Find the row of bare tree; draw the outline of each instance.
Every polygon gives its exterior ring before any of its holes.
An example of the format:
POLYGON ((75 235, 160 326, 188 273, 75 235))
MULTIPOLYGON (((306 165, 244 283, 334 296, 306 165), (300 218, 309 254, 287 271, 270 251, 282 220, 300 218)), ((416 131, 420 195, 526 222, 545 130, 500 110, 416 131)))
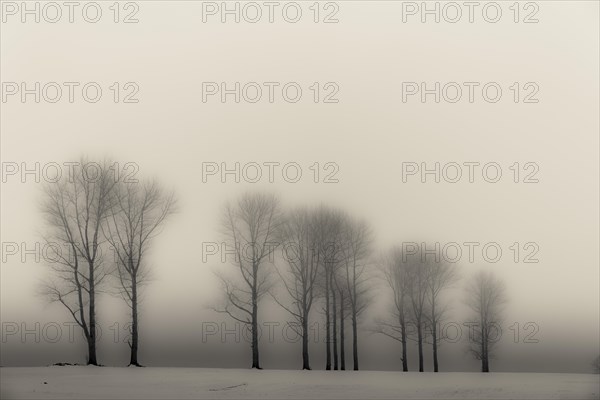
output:
MULTIPOLYGON (((233 274, 217 273, 223 284, 225 295, 223 305, 214 309, 248 326, 251 333, 252 368, 260 369, 258 330, 260 300, 267 294, 294 318, 296 332, 302 339, 302 369, 311 369, 309 355, 309 323, 311 311, 316 304, 322 306, 325 319, 326 370, 346 369, 345 358, 345 325, 349 318, 352 331, 353 370, 359 370, 358 339, 359 318, 370 300, 371 277, 382 276, 391 289, 392 310, 387 318, 379 319, 374 330, 401 342, 403 371, 408 371, 407 341, 414 338, 417 343, 420 371, 424 371, 423 345, 428 337, 432 342, 434 372, 439 371, 438 344, 443 339, 437 330, 448 308, 441 299, 442 292, 458 280, 457 266, 436 260, 431 260, 431 256, 419 251, 403 252, 401 248, 394 248, 375 262, 372 252, 371 230, 367 224, 342 211, 324 206, 283 211, 276 196, 261 194, 244 194, 236 203, 226 205, 222 226, 230 248, 235 249, 235 270, 233 274), (416 335, 407 328, 409 324, 416 327, 416 335), (282 288, 284 296, 279 295, 282 288)), ((482 372, 488 372, 490 355, 495 341, 489 330, 499 323, 501 307, 505 301, 504 286, 492 273, 479 273, 472 281, 469 291, 469 305, 477 322, 473 327, 470 341, 472 354, 482 362, 482 372)))
POLYGON ((153 238, 158 234, 165 220, 175 209, 174 194, 165 192, 155 181, 137 182, 128 182, 119 177, 109 162, 100 163, 82 160, 57 182, 46 184, 43 208, 49 232, 44 239, 49 250, 48 258, 54 261, 51 265, 54 273, 42 290, 50 301, 62 303, 83 331, 88 347, 87 364, 98 365, 96 346, 96 322, 97 306, 96 297, 100 291, 107 290, 120 294, 130 309, 131 315, 130 365, 138 366, 138 316, 139 290, 147 281, 149 264, 146 256, 153 238), (64 252, 64 247, 56 244, 65 244, 69 251, 64 252), (107 257, 111 249, 115 257, 107 257))
POLYGON ((353 366, 356 371, 359 367, 357 326, 358 319, 366 304, 365 268, 367 264, 370 250, 370 231, 365 223, 353 219, 343 212, 322 206, 316 209, 302 208, 283 213, 276 197, 262 194, 248 194, 243 196, 233 205, 227 205, 224 215, 223 225, 229 244, 236 252, 235 260, 239 277, 218 274, 223 284, 226 300, 224 305, 215 310, 227 314, 236 320, 247 325, 252 333, 252 368, 260 368, 257 330, 259 300, 268 293, 278 304, 290 314, 297 324, 294 328, 302 340, 302 369, 311 369, 309 357, 309 315, 317 299, 324 298, 324 311, 326 322, 326 369, 332 369, 332 346, 333 350, 333 369, 345 369, 345 322, 348 317, 351 321, 353 350, 353 366), (267 265, 272 263, 275 249, 282 249, 284 265, 274 268, 288 298, 283 301, 274 290, 274 282, 267 265), (338 320, 340 341, 338 346, 338 320))
MULTIPOLYGON (((234 203, 226 206, 222 225, 229 244, 236 252, 234 275, 219 273, 225 292, 224 305, 215 309, 248 326, 251 333, 252 368, 260 369, 258 330, 260 301, 268 294, 295 320, 297 333, 302 339, 302 369, 310 369, 309 346, 309 322, 315 306, 324 314, 326 330, 326 370, 346 369, 346 327, 348 320, 351 328, 353 369, 359 370, 358 324, 371 296, 371 279, 378 275, 384 278, 390 288, 392 308, 389 317, 378 320, 375 331, 401 342, 403 371, 408 371, 407 340, 415 339, 418 345, 419 371, 423 371, 423 348, 426 338, 430 337, 433 351, 434 371, 438 372, 438 343, 442 340, 437 329, 447 310, 439 295, 458 279, 455 266, 430 260, 420 253, 407 254, 395 247, 379 260, 373 260, 371 230, 367 224, 342 211, 324 206, 284 211, 275 195, 244 194, 234 203), (416 336, 408 328, 409 323, 416 327, 416 336), (275 258, 275 249, 281 249, 281 257, 275 258)), ((46 185, 43 209, 49 229, 45 239, 53 261, 53 276, 44 288, 44 294, 65 307, 82 330, 88 346, 88 364, 98 365, 96 349, 96 295, 106 289, 123 297, 131 312, 130 365, 138 366, 140 289, 148 280, 149 266, 147 254, 153 239, 175 208, 174 194, 166 192, 154 181, 128 182, 120 178, 109 162, 99 163, 83 160, 59 181, 46 185), (55 243, 64 243, 69 249, 66 255, 55 243), (111 249, 114 257, 105 257, 111 249)), ((471 351, 482 363, 482 371, 489 372, 489 358, 494 341, 490 340, 490 326, 499 321, 500 308, 505 299, 503 286, 492 274, 478 274, 470 289, 470 307, 475 312, 477 321, 471 351)))
MULTIPOLYGON (((423 346, 427 336, 431 340, 434 372, 439 372, 438 347, 443 338, 438 330, 448 310, 447 303, 441 300, 441 294, 459 279, 456 265, 429 258, 423 251, 407 252, 399 248, 394 248, 384 256, 380 266, 386 281, 391 289, 393 301, 389 318, 378 319, 375 331, 401 342, 403 371, 408 371, 407 348, 407 339, 414 339, 415 334, 409 327, 415 327, 420 372, 424 371, 423 346)), ((504 284, 490 272, 486 271, 476 274, 467 288, 467 303, 474 314, 474 321, 470 335, 470 351, 482 364, 482 372, 489 372, 489 361, 493 347, 497 342, 497 331, 492 331, 499 325, 502 306, 506 301, 504 284)))

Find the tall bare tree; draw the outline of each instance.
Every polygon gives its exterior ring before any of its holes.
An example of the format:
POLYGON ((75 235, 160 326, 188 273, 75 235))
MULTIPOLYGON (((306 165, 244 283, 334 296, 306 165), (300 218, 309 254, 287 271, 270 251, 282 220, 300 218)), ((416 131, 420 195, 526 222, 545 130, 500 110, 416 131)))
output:
POLYGON ((326 266, 327 280, 329 292, 331 299, 331 312, 330 316, 331 328, 331 342, 333 350, 333 370, 341 369, 345 371, 345 338, 344 323, 346 307, 348 306, 347 286, 345 284, 345 274, 342 275, 340 257, 333 253, 341 253, 341 245, 344 244, 337 241, 329 246, 330 250, 328 256, 326 256, 327 261, 326 266), (339 326, 338 323, 338 306, 340 311, 339 318, 339 326), (338 331, 340 335, 340 341, 338 344, 338 331))
POLYGON ((81 162, 70 164, 69 173, 63 175, 57 183, 48 183, 45 187, 45 196, 42 208, 50 231, 46 238, 47 243, 52 244, 49 248, 55 261, 52 265, 55 275, 45 287, 44 292, 51 301, 59 302, 66 308, 83 331, 88 347, 87 364, 98 365, 96 350, 96 295, 102 282, 107 275, 103 260, 101 247, 103 242, 101 228, 110 212, 110 197, 117 180, 114 172, 108 162, 98 163, 82 159, 81 162), (63 244, 68 251, 68 255, 63 254, 63 244))
POLYGON ((331 350, 333 346, 334 369, 338 369, 338 353, 336 312, 337 306, 334 278, 336 272, 342 266, 341 262, 344 255, 342 250, 343 240, 343 230, 347 216, 343 211, 324 206, 320 206, 316 212, 316 233, 318 237, 318 242, 319 260, 322 266, 318 278, 318 285, 320 292, 325 299, 325 305, 324 309, 325 317, 326 341, 325 339, 326 351, 326 370, 331 370, 332 366, 331 360, 332 356, 331 350))
POLYGON ((246 193, 233 205, 227 205, 224 213, 223 226, 227 241, 227 245, 235 251, 235 264, 239 273, 239 278, 236 282, 220 274, 226 297, 226 306, 215 310, 227 314, 233 319, 248 326, 252 336, 252 368, 260 369, 258 339, 258 306, 261 299, 269 290, 271 283, 268 272, 264 269, 277 245, 277 236, 280 213, 279 201, 275 196, 257 193, 246 193))
POLYGON ((424 372, 424 363, 423 344, 425 340, 425 327, 427 308, 427 292, 429 275, 426 266, 427 261, 426 254, 419 250, 418 252, 407 254, 406 251, 403 255, 404 260, 407 264, 407 269, 410 285, 408 286, 409 304, 411 319, 416 328, 417 338, 417 343, 419 362, 419 372, 424 372))
POLYGON ((409 317, 409 302, 410 304, 409 290, 412 284, 411 279, 412 275, 409 270, 408 264, 404 259, 401 248, 394 246, 388 253, 384 255, 380 263, 380 267, 383 274, 384 279, 391 289, 393 300, 392 313, 393 317, 384 319, 377 321, 375 332, 383 334, 401 343, 402 350, 402 354, 401 358, 403 371, 408 371, 407 345, 409 317))
POLYGON ((438 330, 440 324, 447 309, 448 308, 440 303, 440 294, 458 279, 458 274, 455 266, 440 259, 441 260, 429 260, 426 262, 427 274, 426 284, 427 300, 427 308, 426 319, 430 328, 434 368, 434 372, 439 372, 438 353, 438 345, 442 339, 438 330))
MULTIPOLYGON (((347 286, 345 284, 345 278, 341 269, 337 269, 333 276, 333 286, 339 295, 339 335, 340 339, 339 348, 340 359, 339 370, 346 370, 345 357, 345 324, 347 317, 347 311, 350 306, 347 286)), ((337 346, 337 340, 334 341, 334 346, 337 346)), ((334 335, 336 334, 334 330, 334 335)), ((335 370, 335 363, 334 368, 335 370)))
POLYGON ((342 261, 343 265, 344 275, 350 306, 353 340, 352 344, 353 352, 353 370, 359 370, 358 345, 358 317, 366 307, 368 303, 368 289, 367 282, 369 278, 367 271, 371 249, 371 232, 367 224, 364 222, 348 218, 345 222, 343 229, 343 243, 340 247, 343 253, 342 261))
POLYGON ((467 303, 473 312, 475 321, 469 334, 469 341, 470 351, 476 359, 481 360, 482 364, 482 372, 489 372, 489 360, 493 353, 493 349, 499 338, 499 325, 501 322, 501 314, 502 308, 507 300, 505 292, 505 284, 490 271, 479 271, 472 279, 467 289, 468 293, 468 298, 467 303))
POLYGON ((320 268, 317 217, 312 210, 300 209, 288 213, 281 224, 280 237, 283 248, 284 262, 288 265, 287 272, 282 272, 276 268, 278 273, 291 300, 291 305, 287 306, 273 294, 273 299, 283 308, 291 314, 301 328, 295 331, 302 339, 302 369, 310 370, 308 332, 309 315, 316 296, 316 282, 320 268))
POLYGON ((141 366, 138 361, 139 335, 138 315, 139 291, 146 282, 148 277, 149 267, 146 257, 153 238, 159 233, 161 227, 168 216, 174 212, 175 203, 173 193, 166 193, 156 182, 136 183, 119 182, 116 186, 111 197, 112 206, 110 216, 106 222, 104 232, 115 253, 116 272, 120 285, 120 294, 126 302, 131 310, 131 316, 130 365, 141 366))

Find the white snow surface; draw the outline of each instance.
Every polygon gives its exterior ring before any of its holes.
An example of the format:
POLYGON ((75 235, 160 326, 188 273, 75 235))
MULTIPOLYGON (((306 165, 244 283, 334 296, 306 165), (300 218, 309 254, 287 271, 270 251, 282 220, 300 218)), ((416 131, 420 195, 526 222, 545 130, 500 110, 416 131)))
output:
POLYGON ((0 367, 0 398, 5 399, 237 399, 243 398, 262 399, 368 399, 376 398, 401 399, 598 399, 600 395, 600 376, 591 374, 529 373, 430 373, 379 371, 316 371, 217 369, 193 368, 134 368, 80 366, 48 367, 0 367))

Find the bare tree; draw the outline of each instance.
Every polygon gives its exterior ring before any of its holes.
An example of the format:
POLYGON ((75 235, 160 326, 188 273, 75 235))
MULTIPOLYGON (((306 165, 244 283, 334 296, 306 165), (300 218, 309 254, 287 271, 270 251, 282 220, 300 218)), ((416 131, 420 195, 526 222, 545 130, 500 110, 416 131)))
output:
MULTIPOLYGON (((319 262, 319 271, 316 278, 315 285, 315 296, 324 299, 324 306, 322 311, 325 316, 325 370, 331 370, 331 348, 334 343, 335 334, 332 330, 333 317, 332 319, 333 290, 332 271, 339 268, 339 257, 340 253, 338 243, 344 214, 341 211, 324 206, 319 206, 314 212, 314 224, 315 244, 319 262)), ((337 359, 337 349, 334 353, 337 359)), ((337 360, 333 363, 337 366, 337 360)))
POLYGON ((339 359, 337 334, 338 336, 337 313, 337 292, 335 283, 336 271, 336 265, 332 263, 328 264, 333 264, 328 271, 329 277, 328 279, 332 302, 331 305, 332 314, 331 316, 332 328, 331 337, 332 335, 333 357, 333 370, 339 370, 339 365, 338 361, 339 359))
MULTIPOLYGON (((344 333, 344 319, 345 303, 348 303, 348 296, 344 296, 347 291, 347 287, 343 284, 346 278, 340 272, 340 264, 339 259, 332 255, 328 257, 327 268, 328 279, 327 279, 329 291, 331 298, 331 314, 330 318, 331 324, 331 342, 333 349, 333 370, 345 369, 344 333), (338 305, 339 303, 340 315, 339 326, 338 324, 338 305), (338 344, 338 331, 340 334, 340 341, 338 344), (340 367, 339 360, 344 367, 340 367), (340 297, 338 301, 338 294, 340 297)), ((339 247, 339 243, 332 244, 330 252, 340 251, 332 249, 335 245, 339 247)))
POLYGON ((320 206, 316 212, 316 234, 318 237, 318 244, 319 260, 322 266, 318 278, 318 287, 322 295, 325 299, 325 307, 324 307, 326 335, 326 370, 331 370, 331 349, 333 344, 334 369, 338 369, 337 316, 337 307, 336 290, 334 280, 336 272, 341 266, 341 260, 344 255, 342 250, 343 234, 343 229, 347 216, 343 211, 324 206, 320 206))
POLYGON ((409 290, 412 284, 410 279, 412 276, 409 272, 408 264, 403 257, 402 250, 398 247, 394 247, 384 256, 380 264, 381 271, 386 282, 392 290, 393 301, 392 316, 391 320, 387 318, 377 321, 375 332, 383 334, 401 343, 402 351, 402 367, 404 372, 408 371, 407 347, 409 314, 409 290))
MULTIPOLYGON (((339 370, 346 370, 345 363, 345 322, 347 318, 347 310, 349 309, 350 305, 347 285, 345 285, 345 277, 342 270, 338 268, 332 276, 333 286, 339 295, 339 308, 340 312, 339 317, 339 333, 340 341, 339 345, 340 351, 340 361, 339 370)), ((336 329, 334 329, 334 339, 336 338, 336 329)), ((334 344, 337 347, 337 340, 334 340, 334 344)), ((334 368, 335 370, 335 363, 334 368)))
POLYGON ((441 260, 431 260, 426 263, 427 273, 426 285, 427 299, 427 308, 426 319, 430 328, 434 368, 434 372, 439 372, 438 353, 438 345, 442 339, 438 331, 439 326, 447 309, 447 307, 440 304, 440 294, 458 279, 457 269, 454 266, 441 260))
POLYGON ((424 363, 423 344, 425 340, 425 327, 427 308, 427 290, 429 283, 428 271, 426 267, 426 255, 420 250, 415 253, 409 252, 404 252, 402 256, 407 268, 408 280, 410 284, 408 287, 410 317, 416 328, 419 363, 419 372, 424 372, 424 363))
POLYGON ((319 281, 322 295, 325 300, 324 308, 323 309, 325 316, 325 329, 326 363, 325 370, 331 370, 331 358, 332 336, 331 332, 332 328, 331 319, 331 274, 330 269, 332 269, 331 261, 324 257, 320 260, 323 263, 322 274, 320 274, 319 281))
POLYGON ((438 345, 442 339, 438 331, 438 327, 446 310, 440 303, 440 293, 450 285, 457 277, 456 271, 451 265, 441 262, 438 257, 431 259, 432 254, 425 253, 426 245, 416 251, 403 251, 399 248, 393 248, 384 258, 381 264, 385 279, 391 288, 394 299, 393 309, 394 320, 385 319, 377 321, 376 331, 401 342, 402 346, 403 371, 407 371, 406 349, 407 339, 410 338, 408 326, 413 322, 416 329, 419 360, 419 371, 423 373, 424 367, 423 344, 430 332, 432 339, 434 369, 435 373, 439 371, 438 356, 438 345), (428 326, 429 332, 425 330, 428 326))
POLYGON ((366 223, 348 218, 345 222, 343 229, 343 244, 339 247, 343 253, 342 261, 343 265, 345 282, 347 289, 350 308, 353 338, 353 370, 359 370, 358 345, 358 317, 366 307, 368 303, 367 291, 368 291, 367 281, 369 277, 366 270, 369 262, 371 241, 371 231, 366 223))
POLYGON ((280 236, 283 247, 283 255, 288 268, 287 274, 276 269, 292 301, 290 306, 284 305, 276 295, 271 296, 278 304, 292 315, 300 327, 296 332, 302 339, 302 369, 311 370, 310 365, 308 347, 309 330, 308 329, 309 315, 316 296, 316 282, 320 267, 318 243, 317 220, 315 213, 305 208, 288 213, 281 225, 280 236))
MULTIPOLYGON (((338 280, 342 280, 338 276, 338 272, 340 268, 340 260, 339 256, 341 248, 339 243, 340 231, 340 219, 335 220, 335 211, 332 219, 328 220, 329 224, 328 235, 322 238, 322 245, 324 256, 324 262, 326 277, 326 284, 328 295, 331 299, 330 310, 331 314, 327 313, 331 327, 330 340, 333 350, 333 370, 339 370, 338 335, 338 322, 337 318, 338 302, 338 280)), ((338 219, 342 214, 337 214, 338 219)))
POLYGON ((504 283, 500 280, 490 271, 479 271, 473 278, 468 287, 468 298, 467 303, 473 312, 475 321, 471 325, 469 340, 470 351, 474 357, 482 362, 482 372, 489 372, 489 360, 493 353, 493 348, 499 338, 499 325, 501 321, 501 313, 502 307, 506 301, 505 287, 504 283))
POLYGON ((44 292, 51 301, 59 302, 66 308, 83 331, 88 347, 87 364, 98 365, 96 350, 96 295, 102 282, 106 276, 101 250, 102 242, 101 227, 110 211, 110 196, 117 180, 109 164, 92 162, 82 159, 80 163, 72 163, 68 174, 55 183, 50 183, 45 186, 45 195, 43 209, 50 232, 46 239, 52 259, 56 261, 52 266, 55 273, 54 279, 44 287, 44 292), (63 254, 61 244, 68 248, 68 255, 63 254))
POLYGON ((105 225, 104 232, 115 253, 116 272, 120 285, 120 293, 130 308, 132 317, 130 348, 130 365, 141 366, 138 361, 139 333, 138 316, 139 294, 140 288, 147 282, 149 266, 145 256, 149 249, 152 239, 159 233, 161 227, 168 216, 174 212, 174 197, 172 193, 166 193, 156 182, 140 183, 131 183, 119 182, 111 197, 112 211, 105 225))
POLYGON ((226 306, 215 310, 227 314, 233 319, 249 326, 252 336, 252 368, 261 369, 259 361, 258 332, 258 304, 264 294, 268 293, 271 282, 268 273, 263 269, 276 247, 276 236, 280 218, 279 205, 277 198, 271 195, 247 193, 240 198, 235 205, 227 205, 224 212, 223 225, 228 244, 235 251, 235 264, 239 272, 240 282, 232 281, 220 274, 226 296, 226 306))

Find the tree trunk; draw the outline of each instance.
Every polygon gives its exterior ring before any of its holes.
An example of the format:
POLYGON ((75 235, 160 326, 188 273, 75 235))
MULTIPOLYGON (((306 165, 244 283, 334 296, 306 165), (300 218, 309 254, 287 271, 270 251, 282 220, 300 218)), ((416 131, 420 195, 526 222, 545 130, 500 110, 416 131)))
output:
POLYGON ((308 327, 308 312, 305 312, 302 323, 302 355, 303 365, 302 370, 310 370, 309 356, 308 347, 308 334, 309 336, 308 327))
POLYGON ((89 365, 92 354, 95 356, 95 350, 92 346, 92 341, 90 336, 88 322, 86 322, 85 314, 85 310, 82 293, 84 289, 83 288, 79 281, 77 266, 76 266, 74 274, 74 280, 76 283, 77 291, 79 306, 80 307, 79 312, 81 324, 84 334, 88 348, 87 364, 89 365))
POLYGON ((257 307, 256 302, 253 302, 252 313, 252 368, 260 369, 259 359, 258 338, 257 307))
POLYGON ((482 372, 487 373, 489 372, 489 360, 487 352, 487 348, 484 356, 482 356, 482 372))
POLYGON ((258 308, 257 301, 258 303, 257 286, 257 268, 256 264, 253 268, 253 276, 252 299, 252 319, 251 323, 252 329, 252 368, 261 369, 259 362, 258 335, 258 308))
POLYGON ((355 371, 359 370, 358 351, 358 346, 357 341, 358 343, 357 332, 357 326, 356 313, 354 309, 353 312, 352 322, 353 338, 353 353, 354 369, 355 371))
POLYGON ((86 337, 87 342, 88 346, 88 356, 87 365, 97 365, 97 362, 95 356, 95 347, 93 343, 93 341, 91 337, 86 337))
POLYGON ((408 371, 407 356, 407 346, 406 325, 404 321, 404 320, 400 321, 401 330, 401 334, 402 354, 402 359, 403 371, 406 372, 408 371))
POLYGON ((432 332, 433 336, 433 372, 438 372, 439 370, 437 356, 437 335, 435 327, 434 327, 432 332))
POLYGON ((132 313, 132 325, 131 334, 132 336, 130 346, 131 352, 130 357, 130 361, 129 365, 141 366, 138 362, 138 312, 137 308, 138 304, 137 299, 137 285, 136 278, 134 275, 132 278, 132 297, 131 301, 132 313))
POLYGON ((89 321, 90 325, 89 327, 88 350, 88 365, 98 365, 96 353, 96 326, 95 303, 95 289, 94 266, 92 262, 89 265, 89 310, 89 321))
POLYGON ((359 370, 358 353, 357 323, 357 293, 356 270, 356 264, 354 264, 353 272, 353 276, 352 303, 352 312, 353 346, 353 353, 354 369, 355 371, 359 370))
POLYGON ((419 372, 424 372, 423 348, 422 324, 418 320, 417 325, 418 343, 419 363, 419 372))
POLYGON ((481 334, 481 346, 482 350, 481 352, 482 368, 482 372, 486 373, 489 372, 488 354, 487 345, 487 330, 485 325, 482 321, 481 334))
POLYGON ((344 298, 343 291, 340 291, 340 348, 340 369, 345 371, 345 349, 344 320, 344 298))
POLYGON ((336 297, 335 288, 333 284, 331 285, 332 299, 332 307, 333 313, 332 317, 333 323, 333 329, 332 333, 333 339, 333 357, 334 365, 333 369, 338 371, 338 358, 337 335, 337 310, 336 297))
POLYGON ((330 332, 329 296, 329 290, 330 284, 329 279, 329 275, 330 274, 326 273, 325 295, 326 301, 326 306, 325 310, 326 318, 326 370, 331 370, 331 352, 330 345, 331 341, 330 332))
POLYGON ((439 370, 438 364, 437 343, 437 331, 434 323, 434 325, 432 331, 432 335, 433 345, 432 343, 433 349, 433 354, 434 372, 438 372, 439 370))

